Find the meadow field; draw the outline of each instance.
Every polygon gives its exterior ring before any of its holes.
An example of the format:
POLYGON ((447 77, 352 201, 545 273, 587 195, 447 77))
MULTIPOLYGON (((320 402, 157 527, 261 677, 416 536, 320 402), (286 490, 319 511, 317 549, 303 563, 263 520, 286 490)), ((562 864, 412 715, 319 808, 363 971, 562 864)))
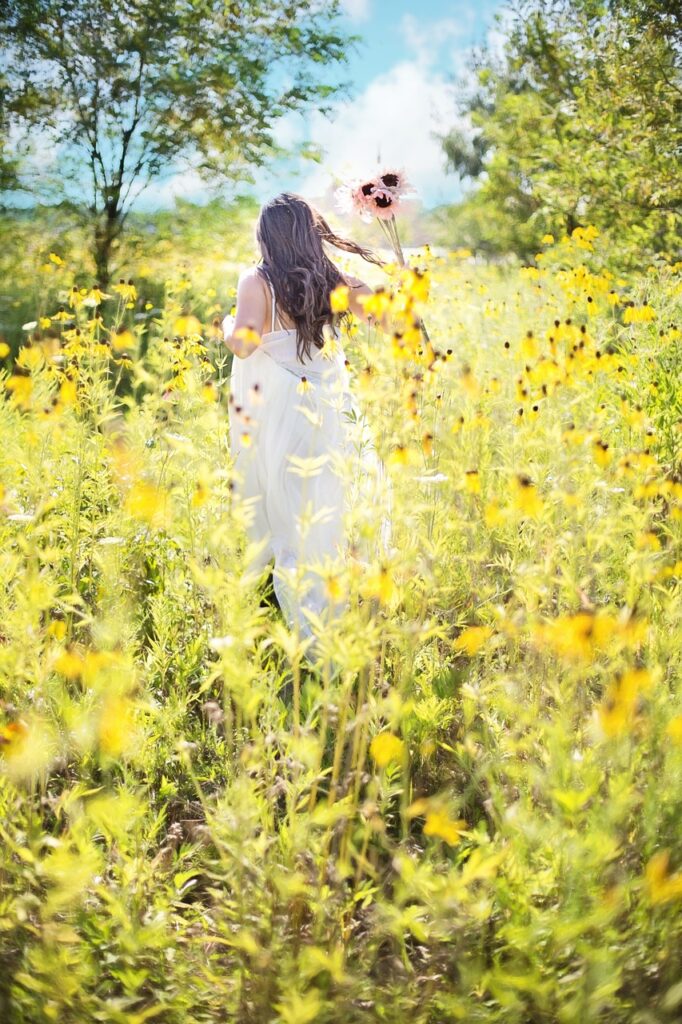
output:
POLYGON ((2 344, 0 497, 0 1017, 12 1024, 215 1024, 350 1024, 354 1022, 504 1024, 662 1024, 682 1019, 682 689, 682 310, 682 264, 661 259, 621 277, 598 231, 588 226, 545 242, 534 260, 482 263, 465 250, 413 252, 410 268, 366 278, 387 289, 372 301, 398 325, 387 333, 352 322, 342 336, 358 404, 390 485, 391 547, 381 554, 377 536, 387 508, 358 500, 351 521, 357 557, 324 568, 326 586, 348 609, 323 632, 321 663, 312 668, 261 580, 246 572, 245 518, 229 453, 227 392, 231 358, 217 323, 233 303, 237 269, 250 244, 179 263, 170 248, 152 266, 138 259, 105 290, 84 286, 67 251, 45 252, 11 306, 27 320, 2 344), (413 326, 421 314, 431 343, 413 326))

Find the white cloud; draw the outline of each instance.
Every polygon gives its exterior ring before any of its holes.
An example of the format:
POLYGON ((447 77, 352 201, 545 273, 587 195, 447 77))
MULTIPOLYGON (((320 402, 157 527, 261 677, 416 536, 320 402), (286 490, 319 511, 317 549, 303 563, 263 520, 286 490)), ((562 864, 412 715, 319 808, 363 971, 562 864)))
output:
POLYGON ((491 24, 486 35, 486 39, 487 45, 494 59, 502 61, 504 57, 505 45, 511 33, 515 19, 515 13, 513 9, 503 6, 497 10, 496 14, 497 20, 491 24))
MULTIPOLYGON (((441 51, 446 45, 449 49, 453 42, 459 43, 472 35, 475 18, 471 7, 463 7, 456 18, 443 18, 432 21, 424 21, 409 13, 404 14, 400 23, 401 32, 409 49, 413 51, 420 63, 431 65, 437 62, 441 51)), ((463 55, 455 48, 453 56, 457 59, 463 55)))
MULTIPOLYGON (((404 61, 372 80, 364 91, 353 100, 338 102, 330 119, 316 113, 307 123, 307 138, 322 147, 326 155, 324 161, 303 179, 296 190, 311 198, 322 195, 335 178, 345 179, 356 174, 372 173, 378 164, 402 166, 426 205, 455 200, 460 192, 457 178, 444 172, 445 160, 441 144, 434 136, 434 132, 445 132, 454 122, 454 106, 450 86, 443 76, 431 69, 425 60, 418 60, 404 61)), ((290 141, 296 135, 292 119, 282 127, 282 137, 290 141)), ((298 119, 299 132, 303 123, 298 119)))
MULTIPOLYGON (((285 188, 317 200, 337 181, 374 172, 379 164, 403 167, 426 206, 457 201, 462 194, 458 176, 445 171, 445 156, 438 136, 455 126, 467 129, 466 122, 457 118, 453 78, 468 81, 473 73, 467 69, 466 59, 470 49, 465 41, 473 35, 473 13, 469 13, 422 22, 412 14, 402 16, 400 27, 411 56, 378 75, 355 98, 337 101, 329 118, 315 111, 306 118, 292 112, 274 126, 275 142, 289 150, 304 142, 321 148, 325 158, 315 166, 305 159, 273 163, 269 173, 264 167, 256 174, 256 187, 247 187, 260 201, 285 188)), ((208 197, 199 177, 191 171, 155 185, 139 201, 142 206, 171 205, 175 195, 200 201, 208 197)), ((370 0, 342 0, 347 16, 361 20, 369 15, 370 0)), ((504 21, 501 26, 491 25, 487 33, 488 45, 500 50, 508 27, 504 21)))
POLYGON ((341 0, 341 6, 343 10, 350 19, 354 21, 363 21, 368 19, 370 12, 370 4, 369 0, 341 0))
POLYGON ((152 181, 144 190, 134 204, 137 210, 152 210, 160 208, 171 208, 174 204, 176 197, 194 202, 203 203, 209 198, 209 192, 205 183, 192 167, 165 178, 152 181))
POLYGON ((399 27, 412 56, 378 75, 354 98, 337 102, 329 118, 316 112, 305 121, 298 115, 288 115, 275 128, 276 139, 281 145, 292 146, 305 140, 321 147, 326 157, 311 172, 307 163, 272 180, 275 187, 289 187, 311 199, 321 197, 336 180, 372 173, 379 164, 403 167, 426 206, 456 201, 462 193, 459 178, 445 170, 445 157, 438 135, 457 125, 467 130, 456 114, 454 85, 449 75, 467 81, 472 75, 465 62, 470 49, 464 42, 473 32, 473 13, 467 9, 456 16, 424 21, 411 14, 403 15, 399 27), (447 76, 438 67, 450 69, 447 76))

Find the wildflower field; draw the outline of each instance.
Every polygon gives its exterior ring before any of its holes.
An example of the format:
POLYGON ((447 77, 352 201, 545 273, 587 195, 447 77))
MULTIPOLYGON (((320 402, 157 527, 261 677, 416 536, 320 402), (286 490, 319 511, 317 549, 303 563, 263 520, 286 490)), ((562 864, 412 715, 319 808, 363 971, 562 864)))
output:
POLYGON ((365 554, 324 570, 330 593, 347 601, 347 612, 323 632, 323 659, 313 669, 259 580, 246 573, 245 519, 229 454, 227 391, 230 362, 218 321, 233 301, 236 268, 209 258, 183 270, 168 263, 164 288, 152 297, 144 265, 103 291, 79 286, 76 271, 57 251, 36 269, 36 305, 18 343, 2 344, 0 548, 0 1019, 13 1023, 258 1024, 629 1022, 661 1024, 682 1019, 682 959, 682 476, 682 264, 661 260, 619 277, 598 232, 588 227, 545 242, 534 261, 480 264, 465 251, 412 253, 409 268, 367 278, 386 287, 370 302, 395 325, 386 332, 351 323, 343 339, 355 394, 390 481, 392 535, 389 555, 375 553, 382 508, 359 506, 353 524, 365 554), (423 316, 430 343, 414 325, 423 316))

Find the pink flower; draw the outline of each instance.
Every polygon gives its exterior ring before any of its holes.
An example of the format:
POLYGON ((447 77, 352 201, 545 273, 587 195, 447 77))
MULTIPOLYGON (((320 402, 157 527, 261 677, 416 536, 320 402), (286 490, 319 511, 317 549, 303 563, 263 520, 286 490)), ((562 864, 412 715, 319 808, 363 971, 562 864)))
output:
POLYGON ((383 171, 377 178, 377 188, 389 190, 399 199, 403 198, 406 194, 416 192, 415 188, 410 184, 403 170, 391 168, 383 171))
POLYGON ((371 195, 371 204, 374 214, 380 219, 389 219, 400 209, 400 198, 390 188, 376 188, 371 195))
POLYGON ((355 180, 337 189, 335 195, 339 209, 344 213, 357 212, 364 221, 370 222, 374 214, 371 198, 377 183, 372 179, 355 180))
POLYGON ((389 220, 399 210, 402 197, 406 194, 415 191, 402 170, 387 169, 373 178, 357 179, 337 189, 335 195, 339 210, 346 213, 354 211, 366 222, 370 222, 375 216, 383 220, 389 220))

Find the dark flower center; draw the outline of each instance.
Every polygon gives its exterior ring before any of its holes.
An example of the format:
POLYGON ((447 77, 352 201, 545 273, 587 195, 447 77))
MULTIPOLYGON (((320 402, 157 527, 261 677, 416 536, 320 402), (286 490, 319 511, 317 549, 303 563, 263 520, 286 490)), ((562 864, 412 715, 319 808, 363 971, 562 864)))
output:
POLYGON ((364 184, 361 188, 362 195, 368 196, 372 193, 374 186, 372 182, 364 184))
POLYGON ((399 181, 398 176, 392 173, 387 173, 389 174, 382 175, 381 180, 384 185, 389 188, 394 188, 398 185, 399 181))
POLYGON ((382 208, 388 208, 393 202, 393 200, 390 196, 380 195, 375 197, 375 203, 377 207, 382 208))

